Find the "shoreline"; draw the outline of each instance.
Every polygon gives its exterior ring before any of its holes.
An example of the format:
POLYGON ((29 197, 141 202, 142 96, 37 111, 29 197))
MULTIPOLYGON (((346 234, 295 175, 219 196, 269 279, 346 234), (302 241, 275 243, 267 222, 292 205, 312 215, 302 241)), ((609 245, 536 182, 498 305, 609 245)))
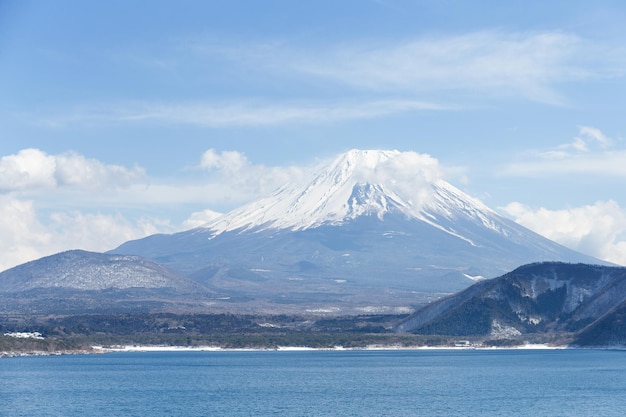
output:
POLYGON ((112 353, 140 352, 260 352, 323 351, 417 351, 421 350, 442 351, 486 350, 496 351, 501 350, 553 350, 576 349, 615 349, 624 350, 626 347, 606 347, 584 348, 571 346, 528 343, 514 346, 493 346, 471 345, 441 346, 437 345, 421 346, 413 346, 374 344, 361 347, 346 347, 342 346, 326 347, 288 346, 257 347, 249 348, 230 348, 213 345, 189 346, 165 345, 96 345, 75 349, 43 350, 14 350, 0 351, 0 359, 5 358, 39 356, 85 355, 112 353))
POLYGON ((0 352, 0 359, 7 358, 42 356, 91 355, 115 353, 137 353, 160 352, 292 352, 315 351, 351 352, 358 351, 468 351, 473 350, 484 351, 541 350, 545 351, 550 350, 626 350, 625 346, 589 347, 582 347, 562 345, 534 344, 527 344, 523 345, 505 347, 461 346, 370 346, 354 348, 347 348, 340 346, 324 348, 315 348, 303 346, 285 346, 261 348, 225 348, 217 346, 172 346, 150 345, 101 346, 97 345, 92 346, 90 350, 35 351, 25 352, 0 352))
POLYGON ((217 346, 196 346, 192 347, 178 346, 131 345, 106 347, 102 346, 92 346, 94 353, 140 352, 252 352, 274 351, 278 352, 301 351, 403 351, 426 350, 554 350, 579 349, 579 348, 567 346, 556 346, 545 344, 527 344, 518 346, 502 347, 460 346, 416 346, 412 347, 408 346, 369 346, 357 348, 347 348, 340 346, 324 348, 315 348, 303 346, 284 346, 261 348, 225 348, 217 346))
POLYGON ((49 351, 22 351, 24 352, 17 351, 4 351, 0 352, 0 359, 7 358, 27 357, 42 356, 55 356, 78 355, 83 355, 102 354, 107 352, 98 351, 94 349, 95 350, 71 350, 49 351))

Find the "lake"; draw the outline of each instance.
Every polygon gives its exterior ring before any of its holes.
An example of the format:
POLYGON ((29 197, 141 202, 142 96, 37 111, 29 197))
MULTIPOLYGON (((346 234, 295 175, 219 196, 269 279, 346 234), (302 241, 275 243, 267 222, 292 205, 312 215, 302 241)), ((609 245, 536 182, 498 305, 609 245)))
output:
POLYGON ((7 358, 0 360, 0 415, 4 417, 25 416, 288 416, 622 416, 626 407, 626 351, 609 350, 405 350, 373 351, 217 351, 195 352, 125 352, 94 355, 7 358))

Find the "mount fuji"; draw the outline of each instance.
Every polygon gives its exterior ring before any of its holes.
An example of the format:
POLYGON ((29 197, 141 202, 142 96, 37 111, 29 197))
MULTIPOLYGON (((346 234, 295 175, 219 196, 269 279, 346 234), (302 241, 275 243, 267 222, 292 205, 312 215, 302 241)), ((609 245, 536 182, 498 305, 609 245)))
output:
POLYGON ((340 312, 405 312, 413 306, 439 295, 464 289, 478 280, 499 276, 523 264, 544 261, 603 263, 597 259, 572 251, 541 236, 498 214, 480 202, 443 180, 435 158, 413 152, 366 150, 351 150, 312 170, 307 181, 285 185, 270 195, 218 217, 201 227, 172 235, 155 235, 126 243, 111 252, 147 257, 176 271, 217 292, 230 294, 230 301, 273 311, 277 309, 340 312))

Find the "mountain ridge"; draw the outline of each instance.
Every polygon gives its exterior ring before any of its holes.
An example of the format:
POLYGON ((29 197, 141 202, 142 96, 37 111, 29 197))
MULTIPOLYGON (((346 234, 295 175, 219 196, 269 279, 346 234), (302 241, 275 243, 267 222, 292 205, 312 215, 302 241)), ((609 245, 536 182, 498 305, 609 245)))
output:
POLYGON ((341 309, 350 304, 369 308, 374 304, 405 309, 425 300, 410 294, 450 293, 466 288, 478 279, 495 277, 526 263, 551 260, 572 262, 603 263, 598 260, 563 247, 502 216, 443 180, 434 158, 413 152, 352 150, 313 170, 308 182, 288 184, 269 195, 223 215, 199 228, 170 235, 159 235, 125 243, 110 253, 143 255, 195 279, 216 291, 238 290, 250 297, 260 297, 274 303, 285 303, 296 293, 298 299, 306 299, 306 294, 315 294, 315 308, 341 309), (309 265, 304 270, 297 265, 309 265))

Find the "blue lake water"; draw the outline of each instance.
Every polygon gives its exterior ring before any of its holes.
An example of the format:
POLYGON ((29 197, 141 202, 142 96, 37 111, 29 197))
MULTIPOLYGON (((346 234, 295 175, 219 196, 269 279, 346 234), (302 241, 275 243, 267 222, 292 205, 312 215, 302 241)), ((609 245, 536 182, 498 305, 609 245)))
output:
POLYGON ((598 350, 411 350, 407 351, 278 351, 242 352, 169 352, 115 353, 100 355, 7 358, 0 360, 0 417, 25 416, 389 416, 622 416, 626 411, 626 351, 598 350))

